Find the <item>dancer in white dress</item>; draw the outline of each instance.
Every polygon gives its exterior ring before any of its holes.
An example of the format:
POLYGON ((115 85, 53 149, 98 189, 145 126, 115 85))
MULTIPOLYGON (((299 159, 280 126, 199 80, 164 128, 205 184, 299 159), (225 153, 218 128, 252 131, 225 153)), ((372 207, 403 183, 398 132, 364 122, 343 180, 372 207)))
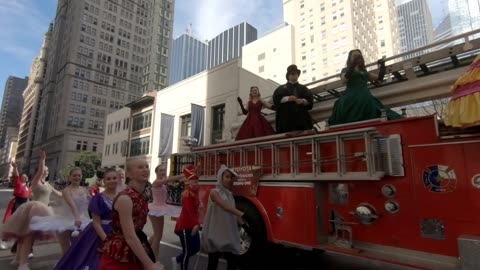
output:
POLYGON ((74 230, 83 230, 91 221, 85 214, 88 207, 89 199, 88 190, 80 185, 82 177, 82 172, 80 168, 75 168, 70 171, 69 178, 70 185, 65 188, 62 193, 65 202, 56 214, 55 216, 43 217, 33 217, 30 227, 33 231, 52 232, 56 232, 58 240, 62 250, 62 255, 71 246, 71 235, 74 230))
POLYGON ((117 189, 117 193, 122 191, 127 187, 125 175, 125 171, 122 168, 116 169, 119 176, 118 180, 117 189))
POLYGON ((166 204, 167 194, 167 184, 173 182, 177 181, 185 177, 182 175, 166 177, 166 166, 163 164, 156 166, 155 171, 157 178, 152 184, 152 188, 153 202, 149 204, 149 211, 148 215, 152 223, 153 233, 149 240, 153 251, 156 258, 158 258, 159 247, 163 234, 164 220, 164 216, 169 216, 178 217, 182 208, 166 204))
POLYGON ((32 200, 21 205, 4 225, 2 229, 2 236, 7 239, 14 238, 18 240, 16 258, 12 263, 14 264, 18 263, 19 265, 18 270, 28 270, 28 254, 30 253, 34 240, 39 239, 43 239, 53 237, 52 233, 37 232, 30 229, 30 225, 32 218, 43 216, 53 216, 53 210, 48 206, 50 201, 50 196, 52 192, 59 196, 63 195, 54 189, 46 180, 48 173, 48 169, 45 165, 46 156, 44 151, 41 150, 38 169, 35 175, 32 179, 32 200))

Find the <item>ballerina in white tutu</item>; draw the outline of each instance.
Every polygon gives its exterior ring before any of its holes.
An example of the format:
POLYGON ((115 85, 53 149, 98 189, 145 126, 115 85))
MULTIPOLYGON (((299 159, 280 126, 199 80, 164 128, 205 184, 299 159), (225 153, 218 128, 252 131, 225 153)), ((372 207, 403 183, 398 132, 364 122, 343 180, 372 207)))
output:
POLYGON ((125 171, 121 168, 117 169, 118 176, 119 176, 118 180, 117 189, 117 193, 122 191, 127 187, 125 175, 125 171))
POLYGON ((32 218, 43 216, 53 216, 53 211, 50 206, 49 208, 50 196, 52 192, 59 196, 63 195, 54 189, 46 180, 48 173, 48 169, 45 165, 46 156, 43 150, 40 153, 38 169, 34 177, 32 178, 31 187, 33 193, 32 200, 21 205, 4 225, 2 229, 2 236, 6 239, 17 239, 18 243, 17 246, 16 259, 12 262, 19 264, 18 270, 28 270, 28 254, 30 253, 34 240, 53 237, 53 234, 46 232, 39 232, 31 230, 30 226, 32 218))
POLYGON ((148 214, 151 221, 152 222, 153 234, 150 238, 149 241, 152 247, 155 257, 158 258, 159 247, 163 234, 164 220, 164 216, 178 217, 182 208, 171 205, 166 204, 167 194, 167 184, 173 182, 177 181, 185 177, 182 175, 166 177, 166 164, 162 164, 155 167, 156 179, 152 184, 152 188, 151 189, 153 197, 153 203, 149 203, 149 210, 148 214))
POLYGON ((70 184, 63 190, 62 194, 65 202, 55 216, 33 217, 30 226, 31 230, 45 232, 53 232, 57 233, 57 237, 62 250, 62 255, 71 246, 71 235, 74 230, 83 230, 91 221, 85 214, 88 207, 89 199, 88 191, 85 187, 81 187, 80 183, 82 179, 82 172, 80 168, 73 168, 69 174, 69 180, 70 184))

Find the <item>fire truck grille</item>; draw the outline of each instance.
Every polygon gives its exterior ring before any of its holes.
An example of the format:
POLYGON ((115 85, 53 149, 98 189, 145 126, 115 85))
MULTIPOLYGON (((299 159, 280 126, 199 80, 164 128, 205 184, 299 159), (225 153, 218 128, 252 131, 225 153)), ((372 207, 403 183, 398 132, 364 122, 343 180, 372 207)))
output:
POLYGON ((404 176, 403 155, 401 138, 398 134, 383 138, 377 138, 376 141, 378 142, 373 144, 373 151, 376 157, 375 162, 376 167, 380 170, 391 176, 404 176))

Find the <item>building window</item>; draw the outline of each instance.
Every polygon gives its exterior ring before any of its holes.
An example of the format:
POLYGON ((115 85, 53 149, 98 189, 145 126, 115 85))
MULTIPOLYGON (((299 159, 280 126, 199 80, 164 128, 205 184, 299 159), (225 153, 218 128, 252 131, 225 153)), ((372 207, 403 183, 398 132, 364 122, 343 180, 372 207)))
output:
POLYGON ((81 150, 82 142, 83 141, 77 141, 76 148, 76 150, 80 151, 81 150))
POLYGON ((152 110, 145 112, 133 116, 132 125, 132 132, 147 128, 151 127, 152 115, 152 110))
POLYGON ((88 145, 87 141, 83 141, 82 147, 82 151, 87 151, 87 147, 88 145))
POLYGON ((258 57, 258 61, 266 59, 265 58, 265 53, 261 53, 263 54, 259 54, 258 57))
POLYGON ((121 144, 121 153, 122 157, 123 157, 127 156, 128 152, 128 141, 122 141, 121 144))
POLYGON ((181 117, 181 137, 186 137, 191 135, 191 114, 186 115, 182 116, 181 117))
POLYGON ((97 148, 98 144, 94 142, 92 146, 92 151, 95 152, 97 151, 97 148))
POLYGON ((149 151, 150 137, 145 137, 141 138, 135 139, 131 141, 130 155, 131 157, 135 156, 148 155, 149 151))
POLYGON ((217 143, 217 141, 222 139, 222 135, 224 127, 225 103, 211 108, 213 109, 212 110, 212 134, 211 143, 213 144, 217 143))
POLYGON ((110 145, 107 145, 105 149, 105 156, 108 156, 110 153, 110 145))

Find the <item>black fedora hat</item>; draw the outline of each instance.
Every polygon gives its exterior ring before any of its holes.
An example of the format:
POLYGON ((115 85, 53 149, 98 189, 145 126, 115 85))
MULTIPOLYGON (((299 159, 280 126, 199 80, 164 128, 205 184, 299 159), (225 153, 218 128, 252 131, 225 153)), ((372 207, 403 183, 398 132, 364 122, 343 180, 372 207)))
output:
POLYGON ((296 65, 292 64, 293 65, 288 66, 286 76, 287 81, 288 79, 288 75, 293 73, 297 73, 299 77, 301 73, 301 70, 298 69, 296 65))

